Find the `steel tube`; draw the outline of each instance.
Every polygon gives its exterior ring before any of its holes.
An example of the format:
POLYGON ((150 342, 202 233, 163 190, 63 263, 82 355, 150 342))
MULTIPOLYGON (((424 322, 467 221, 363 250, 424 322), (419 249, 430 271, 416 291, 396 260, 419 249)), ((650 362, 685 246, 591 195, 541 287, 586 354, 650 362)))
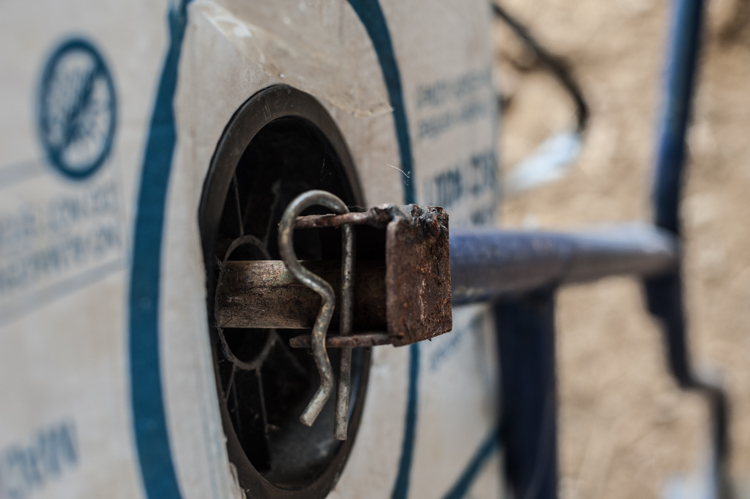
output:
MULTIPOLYGON (((623 224, 606 228, 566 233, 527 231, 507 231, 496 229, 453 229, 450 238, 450 264, 453 304, 464 304, 508 297, 551 286, 596 280, 610 275, 629 274, 641 276, 655 276, 675 270, 678 258, 678 248, 675 238, 665 231, 643 224, 623 224)), ((312 327, 320 306, 318 295, 295 279, 280 261, 229 261, 226 265, 217 305, 217 316, 223 327, 246 328, 304 329, 312 327)), ((356 267, 357 276, 354 294, 353 331, 386 331, 385 262, 360 261, 356 267)), ((305 267, 331 284, 334 289, 341 289, 341 262, 303 262, 305 267)))
POLYGON ((630 274, 641 276, 659 275, 675 269, 678 261, 678 248, 675 238, 667 232, 645 224, 622 224, 587 231, 564 233, 529 231, 503 231, 496 229, 453 229, 450 238, 451 284, 454 305, 478 302, 517 295, 537 289, 565 284, 591 281, 611 275, 630 274))

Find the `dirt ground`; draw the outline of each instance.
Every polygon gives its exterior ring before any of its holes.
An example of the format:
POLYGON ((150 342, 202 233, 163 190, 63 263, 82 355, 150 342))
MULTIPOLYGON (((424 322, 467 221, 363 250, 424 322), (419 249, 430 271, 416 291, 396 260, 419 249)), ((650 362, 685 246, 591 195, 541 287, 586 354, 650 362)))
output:
MULTIPOLYGON (((564 289, 558 298, 561 490, 563 499, 661 497, 669 478, 695 472, 707 450, 706 412, 701 398, 680 391, 667 373, 659 333, 644 312, 638 283, 628 278, 615 278, 590 285, 564 289)), ((750 478, 750 223, 750 52, 749 1, 715 0, 709 11, 693 124, 689 134, 689 171, 682 211, 685 233, 685 269, 692 353, 698 368, 719 369, 730 395, 733 412, 731 432, 733 477, 746 481, 750 478)), ((502 0, 502 4, 525 24, 549 50, 568 59, 592 111, 582 153, 565 179, 505 198, 501 221, 507 227, 569 228, 597 222, 650 219, 648 191, 655 147, 670 2, 651 0, 502 0)), ((509 99, 503 126, 503 160, 506 170, 553 132, 574 126, 574 106, 552 77, 539 68, 499 21, 496 29, 501 83, 509 99)))

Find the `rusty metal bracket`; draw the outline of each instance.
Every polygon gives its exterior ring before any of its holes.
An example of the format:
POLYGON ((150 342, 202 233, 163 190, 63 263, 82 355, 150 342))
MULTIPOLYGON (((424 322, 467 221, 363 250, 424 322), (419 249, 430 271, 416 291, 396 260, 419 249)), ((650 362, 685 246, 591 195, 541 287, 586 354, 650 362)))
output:
MULTIPOLYGON (((422 208, 412 205, 404 209, 390 205, 373 208, 363 213, 350 213, 343 201, 326 191, 308 191, 295 198, 286 209, 279 225, 279 247, 285 269, 268 262, 237 262, 224 275, 235 276, 222 283, 223 293, 218 296, 218 318, 235 327, 259 327, 251 322, 254 317, 260 317, 274 327, 307 325, 314 309, 309 305, 319 303, 311 335, 293 338, 291 346, 311 348, 320 377, 320 386, 299 419, 303 424, 311 426, 317 418, 333 391, 334 377, 326 346, 341 348, 336 401, 334 437, 340 441, 347 438, 351 367, 351 348, 390 343, 399 346, 417 342, 451 330, 452 324, 448 229, 448 215, 440 208, 422 208), (365 292, 362 296, 378 304, 384 301, 387 334, 375 333, 351 336, 353 327, 355 234, 352 226, 365 224, 386 230, 386 250, 385 275, 379 272, 369 272, 371 291, 383 289, 378 283, 384 282, 386 290, 384 300, 374 293, 365 292), (336 304, 336 296, 330 282, 319 274, 331 274, 331 269, 325 266, 317 274, 297 260, 292 241, 293 231, 297 229, 326 227, 341 228, 343 232, 341 269, 337 280, 340 284, 340 333, 335 339, 326 337, 336 304), (261 297, 261 307, 243 307, 245 313, 249 308, 257 313, 234 314, 232 305, 248 297, 261 297), (317 204, 337 213, 330 215, 299 217, 305 209, 317 204), (272 292, 257 294, 257 288, 244 293, 238 286, 249 283, 265 284, 264 290, 272 292), (301 289, 294 289, 298 283, 321 297, 315 301, 301 289), (297 313, 283 321, 278 317, 291 310, 297 313), (246 271, 256 269, 267 270, 259 275, 252 275, 246 271), (250 319, 250 324, 241 322, 241 316, 250 319)), ((380 307, 368 302, 368 309, 378 311, 380 307)))
MULTIPOLYGON (((452 330, 451 290, 448 215, 442 208, 410 206, 381 205, 365 212, 297 217, 294 229, 337 228, 358 225, 368 225, 385 231, 385 261, 359 261, 355 266, 357 278, 353 285, 353 340, 331 340, 337 336, 327 335, 326 347, 335 348, 350 344, 355 347, 366 347, 386 344, 401 346, 432 338, 452 330), (378 332, 378 336, 364 335, 363 332, 378 332)), ((217 301, 217 318, 225 327, 246 328, 306 329, 314 326, 320 306, 318 294, 294 276, 282 261, 231 261, 226 264, 217 301)), ((341 263, 328 261, 301 262, 301 266, 323 279, 335 289, 341 289, 341 263)), ((300 348, 312 341, 301 335, 291 345, 300 348)), ((334 324, 341 308, 339 295, 332 317, 334 324)))
MULTIPOLYGON (((452 318, 448 214, 440 207, 382 205, 371 208, 367 212, 336 215, 317 215, 298 218, 295 227, 302 228, 345 227, 349 225, 366 225, 386 230, 385 273, 385 295, 386 329, 390 343, 396 346, 404 346, 434 337, 452 330, 452 318)), ((380 303, 381 296, 368 294, 369 299, 376 304, 380 303)), ((367 341, 363 338, 355 343, 364 345, 367 341)), ((382 336, 378 336, 376 341, 382 345, 382 336)), ((373 283, 369 289, 377 288, 373 283)))
POLYGON ((432 338, 452 330, 452 306, 500 299, 575 282, 584 282, 616 274, 655 276, 674 270, 680 249, 674 237, 651 226, 629 224, 572 233, 509 231, 492 228, 474 228, 455 231, 450 241, 448 215, 442 208, 432 207, 384 205, 353 214, 337 197, 322 191, 310 191, 295 199, 286 210, 279 229, 279 245, 283 261, 224 261, 217 291, 215 316, 222 327, 260 329, 312 329, 312 333, 292 337, 290 347, 311 349, 320 373, 321 386, 300 420, 311 425, 333 391, 334 376, 326 348, 341 348, 335 419, 335 439, 346 439, 351 349, 384 345, 403 346, 432 338), (292 232, 298 229, 342 229, 342 261, 298 261, 292 247, 292 232), (374 252, 385 256, 384 261, 362 260, 354 264, 354 227, 364 225, 383 231, 384 251, 374 252), (338 213, 325 215, 299 216, 306 207, 320 204, 338 213), (329 334, 328 327, 338 312, 339 334, 329 334))
POLYGON ((441 208, 411 205, 407 216, 394 218, 386 227, 386 300, 388 335, 394 345, 401 346, 425 340, 450 331, 452 327, 452 311, 448 213, 441 208))

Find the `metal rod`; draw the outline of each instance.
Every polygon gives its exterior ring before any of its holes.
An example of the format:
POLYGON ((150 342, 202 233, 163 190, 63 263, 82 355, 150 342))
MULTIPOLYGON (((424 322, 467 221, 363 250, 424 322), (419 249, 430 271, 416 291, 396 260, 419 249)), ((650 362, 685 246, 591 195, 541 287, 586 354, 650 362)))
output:
MULTIPOLYGON (((355 234, 351 225, 343 225, 342 250, 343 256, 341 268, 342 283, 341 288, 341 308, 339 337, 350 337, 353 327, 353 301, 355 270, 354 266, 355 252, 355 234)), ((352 348, 348 346, 343 346, 340 352, 339 375, 336 398, 334 432, 334 438, 338 440, 346 440, 347 436, 351 378, 351 368, 352 348)))
POLYGON ((672 27, 667 57, 665 91, 660 127, 652 194, 654 206, 654 217, 656 225, 678 234, 680 233, 679 208, 685 159, 686 144, 685 139, 690 117, 695 85, 695 77, 700 45, 700 36, 704 7, 704 0, 672 0, 672 27))
POLYGON ((558 429, 556 356, 555 303, 555 289, 548 289, 509 300, 504 300, 494 305, 495 325, 497 329, 497 349, 499 364, 500 436, 504 450, 504 463, 507 474, 508 488, 516 499, 557 499, 558 469, 558 429))
MULTIPOLYGON (((505 231, 497 229, 454 229, 450 237, 450 268, 453 304, 462 304, 504 298, 563 284, 589 281, 617 274, 652 276, 671 272, 676 268, 678 250, 675 238, 666 232, 647 225, 625 224, 609 228, 567 233, 505 231)), ((226 264, 218 297, 217 316, 222 327, 251 328, 303 329, 313 327, 319 308, 318 295, 294 278, 280 261, 259 261, 231 262, 226 264)), ((357 266, 357 277, 354 295, 354 331, 383 331, 387 330, 386 305, 385 262, 360 261, 357 266)), ((305 267, 335 287, 341 282, 340 262, 304 262, 305 267)))
POLYGON ((372 207, 364 212, 352 212, 344 214, 334 214, 301 216, 295 221, 295 229, 305 229, 335 227, 336 228, 347 225, 367 225, 380 228, 385 228, 396 216, 406 217, 410 210, 408 206, 386 205, 372 207))
POLYGON ((520 231, 516 232, 493 229, 453 229, 450 238, 451 283, 454 305, 471 303, 519 295, 531 291, 571 283, 587 282, 611 275, 626 274, 646 276, 663 274, 677 268, 678 249, 675 238, 666 232, 644 224, 622 224, 608 227, 568 233, 520 231))
MULTIPOLYGON (((686 138, 695 91, 695 84, 702 26, 705 10, 703 0, 673 0, 672 25, 667 59, 664 101, 652 192, 655 224, 679 238, 681 232, 679 212, 685 166, 686 138)), ((728 434, 730 419, 728 397, 719 383, 701 376, 693 369, 690 356, 681 267, 679 262, 673 272, 667 275, 645 279, 645 295, 649 311, 658 321, 664 336, 668 365, 673 376, 682 389, 699 391, 706 398, 711 418, 711 447, 709 477, 712 497, 723 498, 731 497, 727 466, 730 452, 728 434)))
POLYGON ((334 379, 332 367, 326 351, 325 343, 327 331, 332 317, 335 304, 335 296, 331 285, 323 279, 303 267, 297 258, 293 246, 293 236, 294 224, 296 220, 304 210, 312 206, 320 205, 338 213, 348 213, 348 207, 336 196, 325 191, 313 190, 304 193, 293 200, 286 209, 279 225, 279 249, 282 259, 291 273, 301 282, 321 296, 322 303, 312 331, 312 352, 320 377, 320 384, 316 392, 301 416, 300 421, 307 426, 311 426, 317 418, 333 391, 334 379))
MULTIPOLYGON (((378 346, 391 344, 388 334, 384 333, 359 333, 349 336, 326 336, 326 348, 354 348, 378 346)), ((312 339, 310 335, 300 335, 290 339, 289 343, 292 348, 310 348, 312 339)))
MULTIPOLYGON (((317 293, 298 281, 287 269, 282 261, 261 260, 257 261, 229 261, 225 264, 222 276, 221 286, 217 292, 216 321, 225 328, 286 329, 308 329, 313 327, 320 308, 320 299, 317 293)), ((356 278, 353 295, 353 331, 386 331, 385 262, 359 260, 356 265, 356 278)), ((329 283, 333 289, 341 289, 341 261, 302 261, 303 266, 329 283)), ((340 313, 342 309, 341 296, 337 297, 331 324, 340 324, 340 313)))

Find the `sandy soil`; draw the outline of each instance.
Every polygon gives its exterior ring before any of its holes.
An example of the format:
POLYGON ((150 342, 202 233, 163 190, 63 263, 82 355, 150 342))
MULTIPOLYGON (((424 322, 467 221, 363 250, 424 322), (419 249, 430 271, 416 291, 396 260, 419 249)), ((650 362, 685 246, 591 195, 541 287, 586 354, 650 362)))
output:
MULTIPOLYGON (((624 277, 562 290, 558 299, 560 404, 561 486, 563 499, 660 497, 670 476, 694 472, 706 451, 706 415, 701 398, 679 391, 667 373, 659 333, 643 311, 639 283, 624 277)), ((692 129, 689 138, 690 164, 682 215, 685 224, 687 298, 693 355, 699 367, 720 369, 733 404, 732 475, 741 479, 750 479, 750 216, 750 29, 746 29, 750 1, 718 0, 711 7, 692 129)), ((598 222, 649 219, 648 190, 654 151, 669 3, 652 0, 503 0, 503 5, 520 18, 549 49, 569 60, 589 102, 592 114, 583 152, 565 179, 505 199, 502 216, 505 227, 567 228, 598 222)), ((550 134, 574 126, 573 106, 551 76, 533 66, 533 60, 500 23, 496 30, 501 82, 510 99, 503 126, 503 164, 512 165, 550 134)))

